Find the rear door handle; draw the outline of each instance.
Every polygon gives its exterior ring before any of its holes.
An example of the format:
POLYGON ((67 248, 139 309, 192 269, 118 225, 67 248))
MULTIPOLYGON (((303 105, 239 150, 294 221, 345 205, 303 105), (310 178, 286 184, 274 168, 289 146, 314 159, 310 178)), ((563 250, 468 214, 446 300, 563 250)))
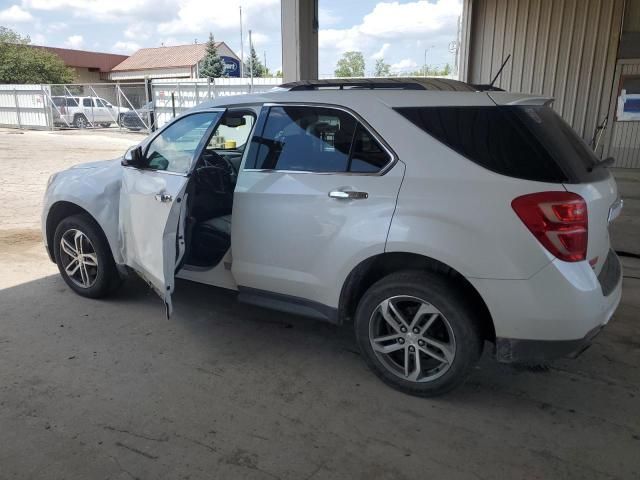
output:
POLYGON ((166 193, 160 193, 155 195, 155 199, 160 202, 166 203, 172 201, 172 197, 170 194, 166 193))
POLYGON ((328 197, 338 199, 366 199, 369 197, 367 192, 343 190, 335 190, 329 192, 328 197))

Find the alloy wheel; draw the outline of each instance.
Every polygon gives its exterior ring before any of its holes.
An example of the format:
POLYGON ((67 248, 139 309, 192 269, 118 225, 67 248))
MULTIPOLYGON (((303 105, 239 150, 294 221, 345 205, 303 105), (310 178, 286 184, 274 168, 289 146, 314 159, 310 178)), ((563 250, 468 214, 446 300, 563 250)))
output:
POLYGON ((456 352, 455 336, 448 320, 438 309, 424 300, 411 296, 395 296, 384 300, 375 308, 369 322, 369 341, 378 359, 387 370, 402 379, 413 382, 429 382, 444 375, 452 365, 456 352))
POLYGON ((95 284, 98 274, 98 259, 93 245, 89 238, 81 231, 76 229, 69 229, 62 235, 60 243, 60 259, 63 267, 69 279, 75 284, 81 288, 87 289, 95 284))

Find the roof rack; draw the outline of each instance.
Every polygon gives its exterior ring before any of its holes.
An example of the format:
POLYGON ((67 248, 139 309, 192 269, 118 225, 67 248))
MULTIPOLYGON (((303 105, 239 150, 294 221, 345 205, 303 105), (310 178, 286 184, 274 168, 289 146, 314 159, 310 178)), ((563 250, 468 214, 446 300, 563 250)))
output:
POLYGON ((443 91, 464 91, 469 92, 478 91, 477 87, 457 80, 425 77, 419 78, 410 77, 404 78, 400 77, 396 78, 349 79, 336 79, 308 80, 286 83, 279 86, 279 88, 290 91, 303 91, 329 89, 338 90, 386 89, 399 90, 420 90, 443 91))

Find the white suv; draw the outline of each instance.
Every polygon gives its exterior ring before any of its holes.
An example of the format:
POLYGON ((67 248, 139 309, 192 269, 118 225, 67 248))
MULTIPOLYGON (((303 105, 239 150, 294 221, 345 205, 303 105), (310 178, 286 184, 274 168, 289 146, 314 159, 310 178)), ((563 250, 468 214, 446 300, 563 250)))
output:
POLYGON ((462 382, 481 354, 485 341, 492 342, 497 360, 505 362, 533 362, 580 353, 612 316, 621 298, 621 266, 609 243, 608 225, 622 207, 612 175, 569 126, 552 111, 547 98, 478 89, 464 83, 440 80, 343 81, 296 82, 264 95, 227 97, 202 105, 177 118, 117 160, 81 165, 54 175, 49 182, 42 216, 45 245, 68 285, 82 296, 106 296, 130 268, 146 279, 163 298, 169 315, 175 276, 239 292, 238 300, 341 324, 353 323, 363 358, 381 379, 404 392, 427 396, 445 392, 462 382))
POLYGON ((97 97, 71 96, 51 96, 53 120, 54 125, 81 128, 94 127, 99 126, 104 127, 108 127, 113 123, 121 124, 123 115, 131 109, 124 107, 114 107, 111 103, 104 99, 97 97))

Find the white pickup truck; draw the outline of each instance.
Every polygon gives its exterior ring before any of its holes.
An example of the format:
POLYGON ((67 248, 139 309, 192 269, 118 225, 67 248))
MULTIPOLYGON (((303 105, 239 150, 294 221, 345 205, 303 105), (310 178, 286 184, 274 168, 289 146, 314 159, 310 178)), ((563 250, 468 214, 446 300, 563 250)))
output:
POLYGON ((107 127, 114 123, 120 123, 122 115, 130 110, 129 108, 113 106, 109 101, 99 97, 75 96, 51 96, 52 104, 53 121, 54 125, 81 128, 101 126, 102 127, 107 127))

